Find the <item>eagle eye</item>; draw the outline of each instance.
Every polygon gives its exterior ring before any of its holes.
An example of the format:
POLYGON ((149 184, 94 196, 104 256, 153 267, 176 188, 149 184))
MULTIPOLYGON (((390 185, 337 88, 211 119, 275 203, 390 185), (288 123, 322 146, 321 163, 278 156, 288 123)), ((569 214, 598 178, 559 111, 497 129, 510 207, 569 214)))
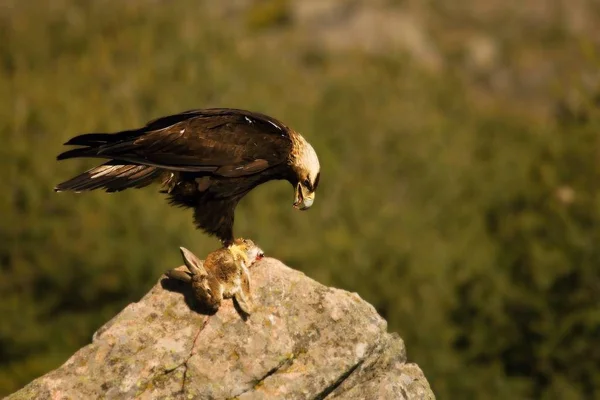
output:
POLYGON ((303 181, 303 185, 309 189, 311 189, 311 184, 309 179, 307 178, 303 181))

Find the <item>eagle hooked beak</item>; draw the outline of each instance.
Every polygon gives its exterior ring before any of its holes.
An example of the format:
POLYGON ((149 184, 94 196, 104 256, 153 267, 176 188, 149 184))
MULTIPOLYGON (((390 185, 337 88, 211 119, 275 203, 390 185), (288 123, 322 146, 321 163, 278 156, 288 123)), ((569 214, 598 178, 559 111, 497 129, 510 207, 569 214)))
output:
POLYGON ((306 210, 310 208, 314 202, 315 192, 310 192, 299 182, 296 187, 295 194, 295 200, 293 204, 294 207, 300 210, 306 210))

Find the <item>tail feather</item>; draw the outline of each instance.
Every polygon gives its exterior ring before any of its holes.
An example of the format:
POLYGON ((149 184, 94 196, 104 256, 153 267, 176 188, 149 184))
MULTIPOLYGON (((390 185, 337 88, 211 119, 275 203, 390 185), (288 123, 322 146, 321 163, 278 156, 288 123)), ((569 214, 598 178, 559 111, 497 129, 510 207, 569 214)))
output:
POLYGON ((140 130, 128 130, 115 133, 91 133, 81 134, 72 138, 67 141, 64 145, 73 145, 88 146, 92 147, 97 146, 118 142, 124 140, 130 139, 140 134, 140 130))
POLYGON ((108 192, 115 192, 134 187, 139 188, 144 187, 152 183, 160 177, 162 171, 155 167, 142 165, 130 164, 124 164, 117 161, 111 161, 91 169, 75 177, 56 186, 54 190, 58 192, 68 190, 78 192, 99 189, 103 189, 108 192))
POLYGON ((114 139, 114 135, 105 133, 89 133, 76 136, 64 143, 64 145, 72 145, 91 146, 100 145, 108 143, 114 139))
POLYGON ((57 160, 62 160, 70 158, 83 157, 96 157, 110 149, 114 148, 118 150, 122 148, 126 149, 132 146, 131 139, 135 137, 138 131, 133 130, 131 131, 124 131, 116 133, 87 133, 76 136, 67 141, 64 145, 71 145, 84 146, 86 147, 69 150, 62 153, 57 157, 57 160))
POLYGON ((57 160, 62 160, 71 158, 84 157, 93 157, 97 155, 97 149, 89 147, 84 148, 78 148, 69 150, 62 153, 57 156, 57 160))

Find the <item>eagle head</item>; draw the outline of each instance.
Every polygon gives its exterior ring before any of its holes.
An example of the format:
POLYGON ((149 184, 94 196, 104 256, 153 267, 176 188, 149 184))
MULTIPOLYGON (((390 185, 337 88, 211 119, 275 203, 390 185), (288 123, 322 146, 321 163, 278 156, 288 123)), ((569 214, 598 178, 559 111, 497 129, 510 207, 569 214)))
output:
POLYGON ((290 181, 295 188, 295 197, 293 206, 300 210, 306 210, 312 206, 315 197, 315 193, 319 183, 320 177, 320 164, 316 153, 313 147, 299 134, 295 143, 295 147, 291 161, 291 165, 294 175, 290 181))

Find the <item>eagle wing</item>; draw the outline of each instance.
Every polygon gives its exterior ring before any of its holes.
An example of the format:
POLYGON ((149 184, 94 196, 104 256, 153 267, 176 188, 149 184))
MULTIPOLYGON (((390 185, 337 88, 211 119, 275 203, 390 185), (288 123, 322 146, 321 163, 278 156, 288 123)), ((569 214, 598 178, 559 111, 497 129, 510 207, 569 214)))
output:
POLYGON ((121 132, 113 134, 97 133, 80 135, 64 144, 71 145, 81 145, 85 147, 67 151, 58 156, 58 160, 76 157, 97 157, 162 168, 168 170, 190 172, 203 172, 226 177, 235 177, 253 174, 286 161, 292 146, 289 128, 277 120, 262 114, 233 109, 208 109, 204 110, 193 110, 151 121, 141 129, 121 132))

